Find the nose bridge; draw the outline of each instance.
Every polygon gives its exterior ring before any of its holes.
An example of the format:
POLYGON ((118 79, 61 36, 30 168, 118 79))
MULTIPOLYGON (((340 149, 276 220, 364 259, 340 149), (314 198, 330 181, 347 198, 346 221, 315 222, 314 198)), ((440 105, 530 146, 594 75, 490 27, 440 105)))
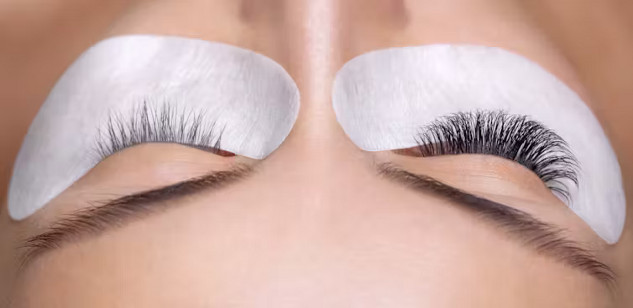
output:
POLYGON ((286 0, 284 4, 286 33, 288 42, 287 46, 301 47, 288 50, 289 61, 287 67, 290 74, 295 80, 299 89, 301 98, 299 114, 290 134, 278 149, 267 158, 266 165, 285 170, 284 175, 292 178, 291 183, 303 186, 302 190, 310 189, 321 195, 319 199, 336 187, 336 183, 342 181, 363 169, 368 157, 350 141, 337 121, 332 105, 331 91, 336 69, 341 66, 340 48, 336 48, 338 41, 336 37, 339 5, 336 0, 314 0, 294 1, 286 0))

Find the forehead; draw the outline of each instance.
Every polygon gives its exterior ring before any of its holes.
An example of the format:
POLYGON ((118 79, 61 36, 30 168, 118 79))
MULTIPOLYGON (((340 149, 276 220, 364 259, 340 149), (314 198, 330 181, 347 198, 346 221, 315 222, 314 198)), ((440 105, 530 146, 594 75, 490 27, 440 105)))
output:
MULTIPOLYGON (((175 303, 181 305, 186 302, 186 300, 192 300, 196 298, 193 296, 194 293, 202 295, 198 298, 205 298, 205 296, 208 296, 210 287, 197 283, 197 285, 186 281, 186 278, 208 278, 201 274, 209 273, 208 271, 200 271, 202 265, 210 267, 214 262, 217 262, 214 258, 208 260, 201 260, 199 263, 191 263, 197 265, 190 268, 184 268, 185 262, 178 262, 178 258, 182 258, 184 256, 183 252, 188 251, 186 248, 190 247, 175 246, 176 244, 187 244, 188 242, 176 242, 176 239, 184 239, 185 238, 192 240, 199 238, 193 235, 203 236, 217 236, 220 237, 225 236, 226 233, 231 233, 227 231, 241 231, 244 230, 253 240, 248 242, 245 241, 236 242, 234 247, 243 247, 238 245, 255 244, 258 237, 253 234, 256 232, 248 232, 249 229, 247 229, 240 224, 226 224, 227 220, 217 221, 215 225, 219 228, 223 227, 224 229, 213 229, 214 231, 225 231, 225 232, 216 232, 216 233, 199 232, 200 231, 205 231, 202 228, 193 230, 197 232, 185 232, 187 229, 177 229, 174 226, 188 226, 189 224, 187 223, 191 217, 184 216, 179 216, 183 223, 182 224, 172 224, 170 220, 164 220, 164 224, 158 224, 158 221, 143 223, 137 227, 131 226, 116 232, 121 233, 113 233, 112 236, 115 236, 115 234, 118 236, 115 238, 110 238, 109 241, 112 241, 112 244, 121 244, 127 243, 130 246, 126 248, 136 247, 140 249, 142 247, 150 248, 145 246, 132 246, 139 243, 150 243, 156 245, 155 247, 163 247, 163 248, 172 247, 175 249, 167 251, 169 255, 157 248, 153 250, 152 258, 148 257, 138 259, 138 262, 126 263, 134 260, 127 253, 125 259, 120 258, 118 260, 109 260, 107 264, 121 262, 119 269, 124 268, 118 272, 112 271, 115 268, 110 266, 101 266, 100 268, 97 268, 97 265, 104 265, 106 260, 103 259, 103 256, 106 255, 106 248, 112 248, 113 246, 105 246, 94 251, 96 253, 99 252, 96 258, 104 261, 104 263, 96 263, 91 265, 94 267, 90 268, 79 268, 79 266, 74 274, 83 274, 92 270, 95 275, 90 277, 85 276, 75 276, 73 282, 78 282, 72 286, 77 288, 73 289, 71 296, 77 296, 77 292, 75 290, 91 291, 87 289, 86 281, 96 282, 96 280, 102 280, 90 278, 99 275, 99 277, 111 277, 114 278, 108 282, 111 290, 115 290, 123 294, 125 290, 123 290, 123 286, 131 286, 132 284, 119 284, 115 286, 115 282, 120 282, 125 279, 127 282, 137 279, 141 279, 141 277, 147 277, 148 281, 140 281, 139 282, 148 282, 159 283, 164 282, 165 283, 153 286, 154 288, 147 288, 143 291, 139 290, 136 294, 139 294, 144 296, 137 297, 139 300, 145 300, 147 302, 160 299, 159 295, 165 295, 166 298, 168 295, 183 295, 182 301, 175 303), (172 273, 178 273, 180 277, 171 277, 170 274, 169 279, 165 279, 165 272, 157 270, 158 268, 167 270, 172 269, 172 273), (178 285, 189 285, 191 293, 183 292, 184 288, 174 288, 172 283, 170 286, 170 282, 174 282, 178 285), (112 273, 125 274, 125 272, 129 272, 131 275, 124 277, 126 275, 112 276, 112 273), (163 241, 159 236, 173 240, 163 243, 164 246, 160 246, 163 241), (163 230, 171 231, 171 233, 179 236, 170 237, 170 234, 164 234, 168 232, 161 232, 163 230), (128 236, 128 233, 135 236, 131 236, 130 241, 125 241, 124 238, 128 236), (79 283, 82 282, 85 288, 81 289, 79 283), (159 259, 165 262, 160 264, 161 267, 157 266, 159 264, 159 259), (155 273, 155 276, 147 275, 147 273, 155 273), (178 290, 173 292, 168 292, 168 289, 178 290), (156 290, 163 290, 164 292, 156 292, 156 290), (198 286, 198 288, 191 288, 191 286, 198 286), (153 231, 152 233, 142 231, 153 231), (146 270, 139 274, 139 271, 146 270), (154 228, 150 228, 151 226, 155 226, 154 228), (135 271, 131 271, 134 267, 135 271), (196 272, 192 272, 195 268, 196 272), (164 274, 161 277, 160 274, 164 274), (227 228, 233 226, 232 228, 227 228)), ((330 282, 330 287, 313 292, 312 295, 321 292, 321 294, 325 294, 326 291, 329 291, 328 296, 322 296, 319 298, 321 301, 325 301, 325 298, 335 298, 333 295, 340 294, 350 290, 342 288, 342 286, 361 286, 365 288, 362 291, 360 287, 357 290, 359 290, 357 294, 364 292, 363 294, 371 293, 368 290, 376 290, 367 287, 370 285, 369 281, 377 281, 378 279, 369 279, 369 276, 376 277, 376 274, 367 275, 368 278, 362 279, 362 278, 340 280, 340 283, 337 283, 333 277, 341 276, 339 273, 334 272, 334 269, 339 267, 331 266, 331 270, 325 272, 332 275, 331 279, 323 278, 325 275, 320 275, 319 273, 316 273, 319 267, 314 265, 316 263, 323 265, 323 262, 310 262, 312 257, 307 254, 308 251, 316 251, 308 249, 310 242, 302 243, 301 245, 296 244, 299 247, 307 249, 306 254, 295 253, 289 256, 297 256, 301 258, 273 258, 265 254, 261 254, 262 259, 274 259, 285 264, 289 264, 288 268, 292 267, 292 264, 297 264, 286 261, 296 261, 313 269, 312 271, 295 271, 303 274, 301 277, 314 282, 316 281, 330 282)), ((223 251, 233 251, 225 247, 233 247, 226 243, 230 240, 234 239, 232 237, 224 237, 224 246, 218 246, 216 250, 218 256, 227 256, 227 259, 224 260, 227 263, 222 263, 223 265, 230 265, 230 264, 242 265, 244 269, 248 268, 254 269, 256 267, 260 265, 269 265, 274 263, 264 263, 257 258, 257 254, 252 252, 260 252, 260 253, 278 248, 278 246, 273 246, 271 247, 253 246, 253 250, 244 250, 251 253, 249 255, 243 255, 243 259, 235 258, 232 262, 228 257, 235 256, 235 254, 222 254, 223 251)), ((233 298, 237 297, 246 293, 240 293, 240 287, 249 286, 249 288, 261 290, 263 289, 262 279, 246 279, 250 277, 245 277, 237 283, 233 284, 231 290, 233 291, 226 291, 224 295, 228 295, 223 298, 226 299, 225 304, 230 302, 234 303, 241 299, 231 301, 227 299, 230 295, 235 295, 233 298)), ((53 267, 43 266, 42 268, 59 271, 53 274, 60 274, 60 275, 46 275, 51 274, 51 272, 45 272, 46 276, 48 277, 62 277, 61 274, 63 274, 65 277, 68 273, 60 273, 59 270, 63 268, 68 268, 71 261, 76 260, 71 258, 66 258, 76 251, 67 250, 68 254, 60 254, 56 256, 55 262, 53 259, 43 262, 42 265, 58 264, 58 267, 53 267)), ((286 284, 277 283, 276 286, 268 288, 270 292, 268 294, 302 294, 307 295, 308 292, 305 291, 309 285, 304 283, 300 287, 292 288, 286 284), (303 289, 304 291, 298 292, 303 289)), ((410 239, 407 244, 419 243, 419 237, 405 236, 403 234, 400 245, 386 245, 385 250, 372 250, 376 252, 382 252, 389 251, 390 253, 403 252, 406 249, 416 247, 411 245, 402 244, 404 239, 410 239)), ((208 22, 221 20, 222 16, 217 16, 218 18, 209 18, 209 13, 216 12, 218 15, 224 15, 222 10, 218 10, 218 6, 213 7, 213 10, 197 10, 204 18, 190 18, 189 20, 204 20, 205 22, 201 22, 200 24, 204 24, 204 29, 211 29, 208 27, 208 22)), ((334 201, 334 198, 330 196, 327 197, 319 197, 312 190, 293 190, 293 193, 305 193, 305 196, 312 199, 311 203, 321 203, 314 200, 334 201)), ((89 246, 77 245, 73 249, 80 249, 82 253, 85 253, 85 258, 84 261, 93 257, 90 253, 92 250, 89 249, 97 246, 90 246, 91 243, 84 243, 89 246)), ((280 201, 287 192, 285 189, 276 189, 264 192, 271 195, 271 198, 267 198, 266 201, 273 200, 272 195, 276 195, 280 201)), ((512 283, 503 284, 505 286, 511 285, 515 287, 515 290, 514 294, 525 294, 526 290, 521 288, 524 285, 515 283, 515 281, 507 280, 512 283)), ((395 236, 396 234, 386 235, 383 237, 377 232, 374 234, 368 231, 374 231, 372 228, 366 228, 366 234, 373 236, 369 238, 385 239, 392 235, 395 236)), ((556 286, 545 284, 533 284, 531 287, 538 287, 542 285, 552 287, 548 289, 550 295, 555 293, 562 296, 565 294, 560 292, 556 292, 557 290, 556 286)), ((484 282, 488 282, 488 280, 481 279, 482 277, 488 277, 494 271, 490 271, 490 273, 483 273, 478 279, 472 283, 479 286, 484 286, 484 282)), ((524 271, 526 266, 524 265, 529 264, 532 266, 529 267, 534 269, 538 269, 542 267, 537 266, 534 260, 526 263, 522 263, 520 266, 514 266, 515 269, 519 268, 524 271)), ((489 287, 492 290, 498 290, 499 292, 492 295, 492 298, 500 298, 499 300, 502 300, 501 283, 493 287, 489 287)), ((223 38, 219 40, 230 42, 229 40, 236 40, 237 36, 234 33, 224 34, 223 38)), ((443 270, 443 275, 447 275, 446 273, 454 274, 450 270, 456 267, 452 267, 453 266, 439 267, 436 268, 436 271, 443 270)), ((465 262, 471 260, 470 251, 460 256, 456 254, 452 256, 456 259, 460 257, 466 260, 459 262, 465 262)), ((420 266, 426 264, 430 266, 435 263, 430 263, 428 258, 425 259, 416 259, 419 262, 414 265, 420 266)), ((302 207, 295 207, 298 213, 303 213, 303 215, 307 215, 307 213, 315 212, 315 210, 307 210, 304 207, 303 210, 300 210, 302 207)), ((575 305, 571 302, 559 303, 558 305, 554 304, 552 306, 572 305, 574 307, 581 307, 581 303, 578 303, 575 305)), ((314 179, 301 180, 298 187, 307 187, 310 181, 314 179)), ((265 223, 271 221, 264 219, 266 216, 264 213, 260 213, 258 222, 265 223)), ((289 228, 276 228, 277 232, 275 235, 284 234, 289 228)), ((491 255, 491 251, 496 251, 496 247, 486 247, 492 249, 486 252, 491 256, 488 257, 491 260, 498 260, 491 255)), ((360 216, 351 216, 352 212, 351 210, 349 213, 350 217, 362 218, 363 213, 360 208, 353 213, 361 213, 360 216)), ((456 285, 444 284, 443 286, 446 290, 455 289, 454 287, 456 285)), ((220 26, 214 29, 238 29, 238 27, 220 26)), ((228 272, 224 272, 227 276, 239 276, 235 271, 228 272)), ((96 297, 100 294, 84 292, 86 295, 85 299, 91 296, 96 297)), ((430 32, 438 33, 436 27, 425 27, 430 32)), ((579 292, 574 296, 571 295, 568 298, 580 298, 578 295, 585 295, 587 293, 579 292)), ((356 200, 355 196, 347 199, 345 203, 346 205, 356 200)), ((166 219, 167 217, 172 217, 172 214, 166 212, 163 218, 156 217, 156 219, 166 219)), ((50 287, 57 282, 43 279, 50 287)), ((187 254, 186 256, 195 257, 196 255, 201 257, 207 256, 203 254, 187 254)), ((517 35, 517 33, 513 31, 508 31, 512 36, 523 37, 522 35, 517 35)), ((244 217, 241 213, 236 213, 232 216, 234 218, 244 217)), ((254 198, 248 202, 254 202, 253 204, 262 203, 262 202, 254 198)), ((416 290, 417 295, 426 295, 426 293, 419 291, 423 289, 421 286, 420 290, 416 290)), ((419 27, 409 27, 417 33, 421 32, 419 31, 419 27)), ((421 275, 423 279, 437 278, 437 277, 429 277, 429 275, 421 275)), ((412 275, 419 279, 420 276, 416 270, 412 275)), ((173 11, 165 10, 165 13, 170 13, 164 15, 168 16, 173 14, 173 11)), ((382 221, 378 219, 375 220, 364 220, 364 221, 375 221, 378 224, 381 223, 382 221)), ((282 183, 287 186, 293 181, 288 180, 282 183)), ((444 219, 431 221, 431 223, 438 223, 445 220, 444 219)), ((298 252, 294 249, 283 250, 285 252, 298 252)), ((396 229, 400 228, 401 226, 396 224, 390 226, 396 229)), ((190 248, 199 248, 205 244, 195 245, 190 248)), ((356 273, 354 276, 356 277, 362 277, 363 273, 356 273)), ((151 24, 150 28, 156 26, 156 23, 146 23, 149 26, 151 24)), ((280 278, 267 281, 273 282, 283 280, 280 278)), ((461 242, 457 242, 464 245, 469 244, 462 239, 461 242)), ((589 301, 584 303, 592 307, 600 306, 589 304, 589 301)), ((368 198, 365 202, 370 203, 375 201, 368 198)), ((202 224, 204 221, 209 221, 209 220, 204 220, 202 216, 199 224, 202 224)), ((215 204, 213 199, 209 199, 209 204, 215 204)), ((354 226, 353 221, 349 221, 351 229, 354 226)), ((319 302, 316 299, 309 302, 314 304, 319 302)), ((377 268, 386 269, 388 266, 378 266, 377 268)), ((394 306, 406 306, 394 304, 394 301, 389 302, 394 306)), ((318 147, 309 147, 310 150, 317 150, 318 147)), ((295 298, 297 300, 301 297, 299 296, 286 296, 295 298)), ((183 25, 178 24, 179 29, 184 29, 183 25)), ((369 268, 368 263, 363 266, 358 267, 369 268)), ((285 243, 296 243, 296 241, 286 241, 285 243)), ((470 269, 463 270, 464 273, 469 273, 470 269)), ((266 53, 275 58, 276 54, 266 53)), ((563 63, 564 61, 550 61, 550 62, 563 63)), ((308 303, 305 302, 300 306, 308 306, 308 303)), ((333 181, 339 184, 343 183, 342 181, 333 181)), ((439 297, 439 296, 427 296, 427 298, 439 297)), ((269 210, 275 209, 276 207, 268 207, 269 210)), ((94 304, 86 301, 87 305, 82 306, 91 306, 87 304, 94 304)), ((354 195, 350 192, 347 192, 346 195, 354 195)), ((521 39, 522 43, 529 40, 521 39)), ((354 233, 360 237, 363 234, 354 233)), ((130 252, 137 252, 137 250, 129 250, 130 252)), ((380 292, 375 292, 376 295, 382 294, 380 292)), ((330 173, 329 169, 328 171, 323 171, 324 173, 330 173)), ((220 268, 220 266, 215 266, 216 270, 220 268)), ((436 18, 445 18, 439 15, 436 18)), ((228 205, 232 204, 228 202, 223 203, 228 205)), ((438 262, 438 259, 429 258, 438 262)), ((286 203, 278 201, 280 204, 286 204, 286 203)), ((193 30, 185 30, 191 33, 193 30)), ((188 33, 176 33, 184 35, 188 33)), ((330 204, 338 204, 334 202, 330 202, 330 204)), ((116 256, 110 255, 110 257, 116 258, 116 256)), ((89 265, 87 261, 84 267, 89 265)), ((289 276, 283 276, 282 278, 288 278, 289 276)), ((124 294, 130 294, 134 292, 128 292, 124 294)), ((374 303, 380 301, 377 298, 374 303)), ((397 235, 402 235, 404 232, 399 233, 397 235)), ((367 196, 372 196, 372 194, 366 194, 367 196)), ((318 246, 318 248, 323 248, 324 246, 318 246)), ((211 285, 213 287, 217 286, 217 284, 211 285)), ((371 187, 364 190, 371 190, 371 187)), ((125 25, 123 21, 120 25, 125 25)), ((215 37, 210 37, 211 39, 216 39, 215 37)), ((626 95, 622 95, 621 97, 627 97, 626 95)), ((207 229, 206 231, 212 231, 211 229, 207 229)), ((98 244, 100 245, 103 244, 101 241, 98 244)), ((403 217, 408 215, 401 214, 403 217)), ((377 228, 375 231, 382 230, 377 228)), ((138 10, 138 12, 142 12, 143 10, 138 10)), ((496 269, 502 269, 503 267, 500 267, 496 269)), ((366 298, 371 299, 368 295, 366 298)), ((106 299, 101 298, 104 302, 106 299)), ((217 0, 213 2, 217 4, 217 0)), ((582 50, 582 48, 578 48, 578 50, 582 50)), ((269 233, 265 233, 265 235, 269 235, 269 233)), ((513 252, 516 254, 518 250, 513 252)), ((510 255, 511 257, 515 257, 514 255, 510 255)), ((400 286, 395 283, 393 285, 400 286)), ((97 292, 96 288, 93 292, 97 292)), ((483 293, 479 293, 483 297, 483 293)), ((440 243, 445 243, 438 240, 440 243)), ((547 269, 547 266, 542 268, 547 269)), ((360 181, 365 179, 358 179, 360 181)), ((197 207, 190 207, 193 209, 197 207)), ((198 224, 191 224, 193 226, 198 224)), ((264 243, 271 243, 266 241, 264 243)), ((383 260, 390 260, 385 258, 383 260)), ((472 272, 480 274, 479 272, 472 272)), ((405 280, 408 282, 412 280, 405 280)), ((397 294, 404 294, 403 292, 397 294)), ((301 298, 308 298, 305 296, 301 298)), ((120 26, 118 29, 122 29, 120 26)), ((130 27, 131 30, 134 27, 130 27)), ((324 29, 318 29, 320 31, 324 29)), ((626 87, 622 87, 624 90, 626 87)), ((327 104, 321 104, 327 106, 327 104)), ((458 224, 456 226, 462 226, 458 224)), ((454 231, 452 229, 448 231, 454 231)), ((147 253, 151 253, 148 250, 147 253)), ((73 262, 75 265, 77 262, 73 262)), ((457 265, 461 265, 458 262, 457 265)), ((546 275, 542 277, 548 277, 546 275)), ((319 285, 325 285, 325 283, 319 285)), ((477 291, 473 291, 475 294, 477 291)), ((154 31, 155 29, 150 29, 154 31)), ((341 168, 346 168, 341 166, 341 168)), ((211 226, 206 226, 210 228, 211 226)), ((366 250, 371 250, 368 248, 366 250)), ((334 259, 329 259, 334 261, 334 259)), ((511 27, 508 27, 509 30, 511 27)), ((326 100, 323 100, 324 103, 326 100)), ((119 250, 121 247, 118 247, 119 250)), ((287 270, 288 273, 290 270, 287 270)), ((432 282, 429 282, 430 285, 432 282)), ((123 295, 120 298, 123 298, 123 295)))
MULTIPOLYGON (((285 302, 290 293, 298 303, 312 302, 316 297, 348 302, 354 298, 364 298, 370 303, 385 297, 395 303, 431 303, 451 300, 455 290, 469 290, 465 286, 479 285, 478 292, 491 296, 512 291, 504 289, 509 281, 538 295, 539 288, 528 289, 529 283, 539 286, 552 285, 552 277, 560 284, 570 274, 563 269, 516 252, 510 244, 490 239, 490 234, 470 224, 470 220, 443 215, 444 226, 432 222, 427 215, 418 215, 414 209, 382 211, 369 201, 365 202, 371 209, 361 213, 331 213, 307 220, 267 202, 260 202, 255 209, 227 203, 212 211, 205 197, 200 199, 206 204, 197 204, 130 226, 97 239, 68 247, 39 260, 39 269, 26 276, 31 292, 58 293, 57 286, 50 278, 64 276, 66 290, 80 295, 67 298, 74 301, 104 299, 101 290, 108 289, 108 298, 117 298, 128 303, 140 300, 157 303, 178 300, 188 303, 204 300, 221 304, 248 299, 255 301, 244 305, 257 304, 254 299, 265 297, 272 301, 285 302), (531 264, 535 267, 527 270, 520 264, 531 264), (68 264, 75 264, 72 271, 64 270, 68 264), (142 297, 129 298, 129 294, 138 294, 142 297)), ((212 201, 230 201, 220 197, 212 201)))
POLYGON ((96 238, 70 245, 41 258, 24 276, 23 294, 56 294, 73 291, 72 302, 90 304, 91 300, 107 301, 101 290, 110 290, 108 298, 117 298, 127 304, 138 300, 153 303, 182 302, 194 306, 201 301, 221 306, 236 302, 247 307, 261 304, 257 299, 266 298, 269 302, 306 306, 317 302, 323 305, 363 300, 369 305, 385 299, 397 306, 458 304, 455 289, 462 297, 472 297, 472 292, 489 297, 525 289, 532 296, 551 287, 561 288, 561 298, 573 298, 564 281, 592 284, 584 276, 526 252, 463 212, 436 198, 412 194, 402 188, 381 180, 358 166, 339 169, 338 177, 328 179, 312 176, 304 169, 305 175, 289 174, 278 168, 265 166, 251 178, 222 190, 179 201, 175 209, 134 223, 96 238), (64 285, 53 283, 52 278, 65 276, 64 285))

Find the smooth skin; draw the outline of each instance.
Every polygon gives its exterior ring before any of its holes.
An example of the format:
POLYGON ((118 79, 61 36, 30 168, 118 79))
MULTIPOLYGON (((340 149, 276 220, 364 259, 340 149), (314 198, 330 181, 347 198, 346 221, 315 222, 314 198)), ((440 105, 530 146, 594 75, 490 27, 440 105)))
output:
POLYGON ((255 50, 279 62, 297 82, 302 96, 300 115, 289 137, 274 154, 259 162, 237 157, 223 157, 176 145, 156 144, 136 146, 111 156, 33 216, 21 222, 10 221, 5 204, 0 209, 0 296, 10 307, 629 307, 633 302, 633 217, 630 209, 624 232, 618 244, 609 247, 546 189, 532 173, 516 163, 493 157, 470 155, 417 159, 390 152, 370 153, 358 149, 346 136, 334 117, 330 97, 333 75, 348 59, 374 49, 432 43, 470 43, 499 46, 517 52, 541 64, 582 95, 604 125, 621 162, 627 195, 633 199, 633 148, 630 124, 633 70, 632 8, 613 0, 598 2, 469 0, 433 1, 333 0, 287 1, 277 0, 49 1, 9 1, 0 5, 0 68, 0 88, 2 147, 0 164, 4 169, 0 189, 6 189, 10 167, 29 122, 57 78, 82 50, 108 36, 133 33, 173 34, 223 42, 255 50), (498 229, 443 199, 411 191, 376 175, 375 164, 392 161, 412 172, 426 174, 462 189, 510 205, 567 229, 570 238, 587 243, 617 274, 617 287, 610 290, 589 276, 521 246, 498 229), (237 162, 254 166, 255 174, 222 190, 171 202, 173 208, 100 235, 75 242, 38 258, 18 272, 19 241, 40 231, 52 221, 107 195, 121 195, 164 185, 215 170, 225 170, 237 162))

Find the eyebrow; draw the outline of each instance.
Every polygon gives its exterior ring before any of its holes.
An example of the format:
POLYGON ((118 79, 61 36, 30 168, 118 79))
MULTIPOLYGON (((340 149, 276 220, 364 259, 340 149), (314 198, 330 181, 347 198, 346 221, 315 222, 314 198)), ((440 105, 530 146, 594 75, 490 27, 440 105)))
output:
POLYGON ((26 239, 21 246, 24 251, 21 255, 21 267, 25 266, 35 258, 49 251, 60 248, 65 244, 83 239, 90 236, 97 236, 108 230, 123 227, 133 220, 145 218, 151 215, 173 207, 174 202, 166 202, 193 195, 205 191, 213 191, 223 188, 240 180, 253 173, 253 168, 247 165, 239 164, 228 170, 214 171, 200 177, 196 177, 166 186, 136 193, 118 198, 77 211, 60 220, 55 222, 44 232, 26 239))
MULTIPOLYGON (((106 231, 122 227, 136 219, 141 219, 170 208, 173 203, 166 202, 205 191, 220 189, 245 178, 253 172, 252 166, 240 165, 226 171, 215 171, 203 176, 190 179, 170 185, 117 198, 70 214, 66 217, 54 223, 44 232, 26 239, 20 247, 26 250, 21 257, 21 267, 25 266, 35 258, 49 251, 60 248, 65 244, 83 239, 90 236, 97 236, 106 231)), ((609 266, 597 260, 593 253, 576 242, 562 236, 563 230, 559 227, 539 220, 525 212, 463 191, 443 183, 429 176, 411 173, 390 163, 378 164, 378 173, 388 179, 419 192, 430 194, 443 198, 477 214, 485 220, 495 223, 506 231, 508 235, 541 254, 547 256, 590 275, 610 287, 615 284, 615 274, 609 266)))
POLYGON ((469 193, 441 182, 429 176, 411 173, 391 163, 383 163, 376 166, 381 176, 419 192, 442 198, 451 202, 475 214, 484 220, 493 223, 505 231, 507 235, 540 254, 552 258, 572 268, 577 269, 597 279, 609 288, 615 285, 616 279, 614 271, 606 264, 597 260, 592 252, 579 243, 563 236, 564 230, 557 226, 540 220, 526 212, 469 193))

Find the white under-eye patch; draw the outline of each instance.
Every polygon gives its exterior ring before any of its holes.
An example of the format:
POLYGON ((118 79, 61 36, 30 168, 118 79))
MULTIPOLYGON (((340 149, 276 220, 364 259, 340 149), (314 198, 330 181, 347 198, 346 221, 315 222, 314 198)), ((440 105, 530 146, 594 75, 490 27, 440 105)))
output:
POLYGON ((131 145, 147 142, 171 142, 211 148, 218 146, 223 150, 255 159, 264 158, 277 148, 288 135, 296 119, 299 107, 299 92, 294 82, 284 69, 271 59, 248 50, 224 44, 179 37, 144 35, 130 35, 106 39, 87 50, 65 72, 50 93, 30 127, 16 161, 9 191, 8 204, 10 216, 14 219, 22 219, 31 215, 89 171, 106 155, 131 145))
MULTIPOLYGON (((535 137, 539 131, 550 131, 561 137, 577 163, 577 185, 563 176, 558 181, 567 185, 569 200, 562 199, 600 236, 609 243, 616 243, 620 236, 625 222, 625 198, 617 159, 598 121, 578 95, 557 78, 530 60, 499 48, 465 45, 429 45, 427 46, 396 48, 367 53, 348 62, 337 75, 333 91, 333 104, 339 122, 354 143, 364 150, 377 151, 409 148, 449 138, 464 142, 475 139, 482 143, 498 146, 516 143, 509 139, 490 141, 487 136, 498 136, 500 131, 511 130, 507 123, 524 125, 512 132, 520 136, 530 130, 535 137), (522 115, 543 125, 539 128, 534 122, 527 125, 522 115), (464 134, 473 131, 482 132, 484 137, 464 134), (476 123, 488 126, 483 130, 476 123)), ((569 171, 556 169, 556 165, 544 169, 544 178, 569 171)), ((555 143, 560 141, 546 134, 538 140, 543 143, 555 143)), ((566 148, 552 146, 547 155, 554 157, 566 148)), ((522 149, 493 150, 521 153, 522 149)), ((474 151, 486 152, 491 150, 474 147, 474 151)), ((466 153, 466 149, 448 149, 466 153)), ((541 157, 539 162, 547 162, 547 157, 541 157)))

